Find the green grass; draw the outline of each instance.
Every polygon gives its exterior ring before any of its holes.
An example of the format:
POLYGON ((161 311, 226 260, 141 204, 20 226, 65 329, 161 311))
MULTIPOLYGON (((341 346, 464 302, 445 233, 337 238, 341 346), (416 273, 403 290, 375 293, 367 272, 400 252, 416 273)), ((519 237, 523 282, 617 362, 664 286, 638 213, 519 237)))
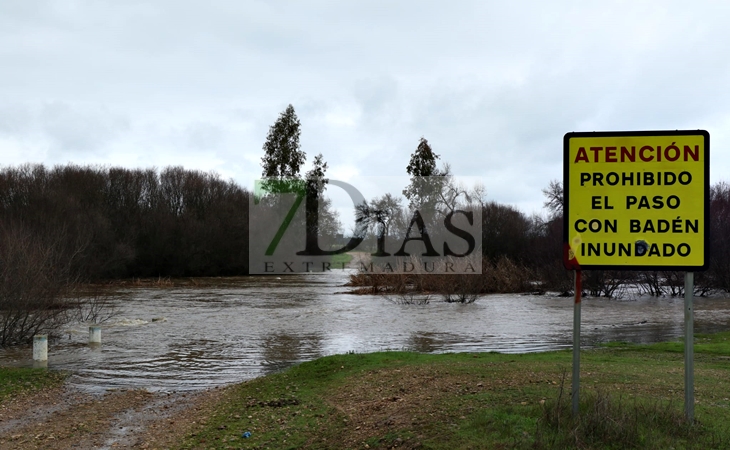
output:
MULTIPOLYGON (((715 334, 694 334, 694 352, 699 353, 719 355, 730 356, 730 333, 719 333, 715 334)), ((666 342, 648 345, 643 345, 620 342, 606 343, 604 347, 616 349, 637 350, 641 350, 649 352, 669 352, 684 353, 684 338, 678 341, 666 342)))
POLYGON ((331 260, 332 266, 335 267, 341 267, 342 264, 347 265, 353 258, 353 256, 347 253, 342 253, 344 254, 340 254, 332 255, 331 260))
POLYGON ((65 372, 50 371, 46 369, 16 368, 4 368, 0 367, 0 402, 9 397, 22 393, 60 385, 67 376, 65 372))
POLYGON ((494 353, 437 355, 400 352, 336 355, 304 363, 286 371, 234 386, 212 416, 184 440, 183 448, 389 448, 394 447, 448 449, 469 448, 502 449, 595 448, 698 449, 730 447, 730 347, 730 333, 697 336, 695 350, 695 425, 683 421, 684 369, 681 342, 650 345, 612 344, 600 349, 582 352, 581 379, 581 415, 575 419, 570 412, 571 351, 518 355, 507 355, 494 353), (251 432, 251 438, 241 438, 243 431, 251 432))

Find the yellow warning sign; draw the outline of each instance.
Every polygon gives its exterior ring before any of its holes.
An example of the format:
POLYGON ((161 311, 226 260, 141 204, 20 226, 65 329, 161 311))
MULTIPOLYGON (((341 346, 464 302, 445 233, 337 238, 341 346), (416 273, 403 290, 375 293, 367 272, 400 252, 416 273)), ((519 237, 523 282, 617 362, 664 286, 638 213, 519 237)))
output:
POLYGON ((709 261, 709 132, 694 131, 595 132, 566 134, 564 140, 564 217, 565 265, 570 268, 595 268, 704 270, 709 261))

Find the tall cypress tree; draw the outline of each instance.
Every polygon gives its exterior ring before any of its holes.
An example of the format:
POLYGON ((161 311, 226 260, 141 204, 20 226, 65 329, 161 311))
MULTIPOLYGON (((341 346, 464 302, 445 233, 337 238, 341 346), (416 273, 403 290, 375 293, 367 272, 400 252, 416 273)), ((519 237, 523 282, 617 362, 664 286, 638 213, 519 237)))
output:
POLYGON ((296 115, 294 108, 291 104, 280 115, 274 125, 270 127, 268 135, 263 147, 265 153, 262 159, 263 177, 280 179, 285 178, 299 178, 300 170, 306 159, 306 154, 300 148, 300 122, 296 115))
POLYGON ((426 139, 422 137, 416 150, 411 156, 410 161, 406 169, 411 178, 410 184, 403 191, 403 195, 410 200, 410 208, 428 207, 433 208, 441 188, 441 182, 435 182, 435 179, 428 177, 442 177, 447 174, 441 171, 437 168, 436 161, 440 156, 434 152, 426 139))

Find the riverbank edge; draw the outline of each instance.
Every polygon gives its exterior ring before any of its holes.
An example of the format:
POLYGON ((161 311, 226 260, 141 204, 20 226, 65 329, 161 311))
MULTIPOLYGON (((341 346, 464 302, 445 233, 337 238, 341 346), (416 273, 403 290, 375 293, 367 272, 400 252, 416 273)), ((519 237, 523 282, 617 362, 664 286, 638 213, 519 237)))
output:
MULTIPOLYGON (((406 352, 332 355, 298 365, 285 371, 216 390, 209 407, 189 417, 185 423, 176 421, 175 435, 164 448, 464 448, 622 448, 622 442, 597 444, 576 441, 569 431, 550 428, 546 416, 560 410, 558 398, 569 401, 571 357, 570 350, 525 354, 469 353, 429 354, 406 352), (565 447, 566 438, 576 445, 565 447)), ((678 342, 639 345, 614 342, 582 353, 581 378, 581 411, 591 411, 600 399, 610 399, 616 407, 607 423, 629 417, 628 423, 639 422, 638 416, 667 416, 672 428, 650 425, 638 430, 643 443, 637 448, 728 448, 730 433, 725 426, 730 417, 730 331, 715 334, 695 336, 695 388, 697 425, 688 428, 681 423, 684 381, 683 344, 678 342)), ((36 369, 0 369, 0 373, 34 377, 41 382, 28 389, 37 392, 56 390, 64 374, 36 369)), ((3 397, 0 406, 10 397, 14 403, 33 398, 32 392, 16 392, 3 397)))
POLYGON ((730 433, 726 426, 730 416, 730 332, 695 336, 695 425, 683 420, 684 370, 681 341, 646 345, 615 343, 582 352, 581 379, 581 418, 619 427, 602 431, 570 418, 570 387, 571 351, 524 354, 474 353, 427 354, 404 352, 335 355, 300 364, 284 372, 252 380, 231 387, 207 420, 189 433, 178 448, 431 448, 438 449, 471 448, 730 448, 730 433), (561 410, 565 417, 560 425, 561 410))
POLYGON ((63 384, 69 374, 69 372, 48 370, 40 368, 28 368, 0 367, 0 405, 7 398, 26 395, 30 395, 40 390, 46 390, 55 388, 63 384))

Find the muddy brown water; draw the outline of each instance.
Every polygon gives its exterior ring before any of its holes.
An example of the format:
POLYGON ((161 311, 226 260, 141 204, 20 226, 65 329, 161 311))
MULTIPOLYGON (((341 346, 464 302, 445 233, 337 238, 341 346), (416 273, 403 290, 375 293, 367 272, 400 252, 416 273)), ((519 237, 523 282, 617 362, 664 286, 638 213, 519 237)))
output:
MULTIPOLYGON (((423 352, 484 352, 525 353, 567 348, 571 347, 573 298, 525 295, 486 295, 469 305, 447 304, 434 297, 428 305, 399 305, 379 296, 343 294, 346 274, 332 274, 327 276, 250 277, 215 288, 133 288, 117 291, 116 302, 122 310, 111 322, 102 325, 102 347, 92 349, 88 344, 88 324, 72 324, 64 329, 63 337, 49 342, 49 367, 72 371, 71 383, 85 390, 100 392, 110 388, 143 388, 155 391, 194 390, 237 382, 280 370, 296 363, 332 354, 386 350, 411 350, 423 352)), ((648 343, 674 339, 683 335, 683 299, 634 296, 620 301, 591 298, 585 299, 582 309, 583 348, 609 341, 648 343)), ((730 330, 730 298, 695 298, 695 333, 730 330)), ((0 366, 32 366, 31 348, 0 350, 0 366)))

